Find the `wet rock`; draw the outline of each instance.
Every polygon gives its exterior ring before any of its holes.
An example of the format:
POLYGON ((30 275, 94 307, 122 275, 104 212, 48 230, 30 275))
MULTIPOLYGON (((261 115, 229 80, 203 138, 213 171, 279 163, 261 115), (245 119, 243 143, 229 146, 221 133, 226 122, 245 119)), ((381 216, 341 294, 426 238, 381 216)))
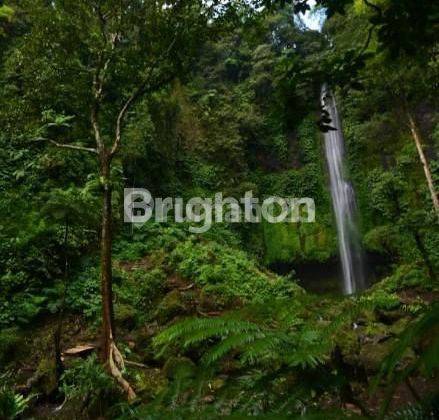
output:
POLYGON ((368 373, 376 373, 379 369, 384 358, 388 355, 392 348, 393 342, 392 340, 388 340, 381 343, 377 343, 373 342, 362 345, 360 351, 358 358, 359 363, 364 366, 368 373))
POLYGON ((35 373, 29 380, 26 386, 39 394, 47 397, 53 395, 57 391, 58 383, 56 369, 55 358, 51 359, 43 359, 41 360, 35 373))
POLYGON ((168 378, 173 378, 177 377, 182 378, 186 378, 193 377, 196 372, 196 366, 192 360, 188 358, 184 357, 172 357, 168 359, 163 368, 163 371, 168 378))
POLYGON ((187 311, 186 302, 185 302, 181 292, 177 290, 173 290, 166 295, 160 303, 157 309, 156 315, 159 321, 164 323, 169 320, 178 315, 185 314, 187 311))
POLYGON ((406 316, 407 315, 400 311, 395 311, 377 310, 376 312, 377 320, 382 323, 386 325, 391 325, 398 321, 406 316))
POLYGON ((126 304, 115 304, 115 320, 117 324, 131 330, 136 326, 136 320, 137 314, 136 310, 133 306, 126 304))

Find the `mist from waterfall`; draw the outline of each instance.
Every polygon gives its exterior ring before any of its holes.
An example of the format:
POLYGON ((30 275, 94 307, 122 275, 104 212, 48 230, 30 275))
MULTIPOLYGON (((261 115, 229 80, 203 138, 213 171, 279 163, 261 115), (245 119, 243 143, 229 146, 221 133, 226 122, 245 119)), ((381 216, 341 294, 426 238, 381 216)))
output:
POLYGON ((323 85, 321 95, 322 107, 327 111, 331 120, 330 127, 336 130, 329 129, 324 135, 326 160, 328 165, 330 180, 330 187, 337 228, 339 248, 343 277, 343 290, 345 294, 352 294, 363 290, 366 286, 363 256, 357 224, 357 211, 355 193, 351 183, 346 178, 344 162, 344 138, 335 99, 328 87, 323 85))

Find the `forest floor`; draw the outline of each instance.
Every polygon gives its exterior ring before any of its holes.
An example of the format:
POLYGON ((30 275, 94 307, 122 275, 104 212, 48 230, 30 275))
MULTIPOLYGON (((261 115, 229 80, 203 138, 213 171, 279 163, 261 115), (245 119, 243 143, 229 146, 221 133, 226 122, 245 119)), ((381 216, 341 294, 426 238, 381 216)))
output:
MULTIPOLYGON (((126 375, 133 383, 143 401, 153 397, 157 389, 167 381, 166 362, 156 360, 151 349, 152 338, 166 326, 185 316, 216 317, 226 313, 231 307, 240 305, 239 301, 228 307, 222 307, 204 296, 202 290, 192 282, 174 273, 169 275, 158 305, 162 309, 152 321, 145 323, 139 328, 130 317, 117 321, 117 339, 127 359, 126 375)), ((373 379, 377 374, 384 355, 388 352, 395 337, 411 318, 411 314, 398 308, 394 310, 378 311, 373 319, 359 319, 356 325, 347 326, 342 334, 337 339, 341 354, 341 367, 350 379, 350 389, 345 389, 351 402, 341 401, 340 396, 325 392, 319 397, 320 408, 342 408, 346 414, 362 415, 361 405, 371 416, 375 417, 389 390, 382 386, 373 387, 373 379)), ((24 336, 22 344, 14 355, 17 389, 23 393, 36 392, 33 418, 56 419, 71 418, 72 413, 59 394, 55 370, 54 333, 59 322, 57 316, 44 316, 24 336)), ((63 319, 61 346, 64 364, 67 369, 74 360, 99 351, 98 325, 86 322, 82 316, 69 314, 63 319)), ((439 388, 439 383, 417 376, 397 387, 391 402, 391 409, 397 409, 411 403, 415 404, 422 396, 439 388)), ((397 292, 403 307, 421 302, 428 304, 438 300, 439 292, 417 288, 406 288, 397 292)), ((150 269, 152 265, 147 257, 133 262, 119 262, 119 268, 127 272, 150 269)), ((215 390, 204 399, 207 404, 215 402, 215 390)), ((90 418, 83 409, 83 417, 77 417, 81 409, 75 407, 75 418, 90 418)), ((224 370, 225 377, 231 373, 224 370)), ((330 299, 326 304, 332 304, 330 299)))

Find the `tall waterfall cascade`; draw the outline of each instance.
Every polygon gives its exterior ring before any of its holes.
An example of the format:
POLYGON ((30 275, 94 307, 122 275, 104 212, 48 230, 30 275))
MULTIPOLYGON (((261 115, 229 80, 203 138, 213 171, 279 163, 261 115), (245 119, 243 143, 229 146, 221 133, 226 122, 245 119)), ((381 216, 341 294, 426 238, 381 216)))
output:
POLYGON ((367 286, 364 271, 364 261, 357 224, 357 209, 354 188, 347 178, 344 164, 345 160, 344 140, 339 113, 338 113, 335 99, 328 87, 323 85, 321 95, 322 107, 327 111, 331 120, 330 129, 324 134, 325 152, 329 172, 331 196, 335 215, 338 236, 339 250, 343 276, 343 293, 352 294, 362 290, 367 286))

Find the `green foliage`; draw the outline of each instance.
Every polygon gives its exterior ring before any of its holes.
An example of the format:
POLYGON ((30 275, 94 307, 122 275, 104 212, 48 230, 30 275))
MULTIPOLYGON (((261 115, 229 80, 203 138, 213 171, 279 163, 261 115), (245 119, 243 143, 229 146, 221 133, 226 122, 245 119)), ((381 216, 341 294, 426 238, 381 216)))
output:
POLYGON ((385 280, 385 281, 392 290, 403 290, 407 288, 411 288, 420 287, 427 290, 434 287, 424 267, 423 267, 418 264, 408 264, 399 266, 391 277, 385 280))
POLYGON ((6 420, 11 420, 17 418, 25 411, 28 406, 30 398, 24 398, 21 394, 15 393, 9 388, 3 386, 0 389, 0 417, 6 420))
POLYGON ((0 375, 0 418, 7 420, 11 420, 15 419, 20 418, 24 411, 28 408, 30 400, 32 399, 32 396, 25 397, 18 393, 14 392, 13 388, 8 384, 11 380, 8 373, 0 375))
MULTIPOLYGON (((249 306, 239 311, 230 312, 215 318, 189 318, 172 325, 155 337, 154 344, 159 350, 159 355, 168 358, 172 354, 189 354, 196 357, 201 371, 209 372, 210 390, 202 387, 201 396, 191 394, 199 408, 202 403, 205 392, 214 394, 217 408, 228 412, 260 414, 270 412, 274 415, 287 412, 291 415, 300 412, 316 395, 319 386, 312 378, 313 372, 318 376, 318 372, 329 359, 332 347, 330 331, 311 316, 305 323, 303 317, 303 301, 278 302, 249 306), (225 368, 229 371, 227 375, 211 376, 216 372, 220 373, 225 368), (303 379, 296 383, 296 376, 303 379)), ((186 393, 197 385, 193 384, 188 387, 186 393)))
POLYGON ((402 382, 408 380, 411 375, 418 371, 428 377, 434 374, 439 369, 439 338, 437 334, 439 326, 439 304, 436 302, 426 309, 421 316, 404 330, 391 353, 383 361, 380 373, 377 382, 384 377, 389 385, 389 391, 382 406, 382 413, 386 413, 393 395, 397 386, 402 382), (407 352, 412 347, 419 346, 421 342, 424 342, 424 347, 420 356, 410 363, 403 363, 403 359, 407 352))
POLYGON ((437 416, 438 410, 437 403, 434 399, 428 398, 423 398, 422 402, 415 404, 411 404, 401 409, 396 410, 396 412, 385 416, 385 420, 425 420, 433 418, 433 416, 437 416))
POLYGON ((9 326, 15 323, 22 325, 26 325, 42 312, 46 309, 46 305, 47 297, 24 292, 25 293, 18 293, 13 296, 12 300, 0 302, 0 306, 2 310, 0 318, 0 325, 9 326))
MULTIPOLYGON (((64 330, 61 345, 94 334, 101 308, 97 251, 102 184, 94 156, 60 149, 48 140, 89 148, 93 145, 90 111, 97 100, 102 142, 110 145, 121 106, 139 86, 147 93, 130 108, 123 126, 122 152, 114 158, 110 182, 113 192, 113 279, 117 339, 127 342, 125 353, 145 366, 139 367, 150 382, 143 389, 134 363, 124 375, 137 386, 140 402, 108 408, 121 397, 115 384, 93 356, 69 365, 61 380, 67 406, 92 418, 215 418, 230 415, 281 418, 343 418, 353 403, 346 395, 362 396, 369 370, 364 359, 373 359, 374 368, 393 343, 379 377, 391 390, 415 373, 430 378, 438 370, 437 316, 436 283, 439 266, 439 232, 422 166, 407 123, 407 110, 416 118, 435 184, 439 179, 437 94, 438 69, 437 2, 409 0, 317 0, 329 16, 322 33, 305 30, 293 14, 308 9, 308 1, 221 2, 187 1, 130 2, 70 0, 11 0, 0 6, 0 307, 0 365, 13 368, 22 349, 47 395, 54 392, 54 359, 35 355, 33 335, 44 334, 51 340, 53 318, 57 312, 66 324, 80 313, 85 325, 77 337, 64 330), (280 262, 291 264, 328 260, 336 254, 336 238, 317 117, 319 91, 324 80, 333 85, 343 117, 347 167, 357 191, 365 249, 383 258, 387 277, 358 296, 333 298, 307 295, 292 279, 275 275, 263 267, 280 262), (315 198, 318 222, 311 224, 248 225, 216 224, 205 234, 191 235, 186 224, 149 222, 140 227, 122 225, 122 187, 145 186, 156 196, 212 196, 217 191, 237 198, 250 189, 261 198, 272 195, 315 198), (315 413, 316 407, 345 405, 343 411, 315 413), (337 361, 334 350, 340 348, 342 361, 337 361), (92 89, 102 82, 102 95, 92 89)), ((8 382, 0 387, 0 418, 21 417, 28 403, 8 382)), ((395 413, 396 418, 425 418, 434 409, 423 405, 395 413)), ((21 384, 27 379, 21 365, 14 375, 21 384)))
POLYGON ((204 292, 214 294, 228 301, 238 298, 245 302, 261 302, 274 298, 285 298, 293 296, 301 290, 293 281, 261 271, 254 262, 243 251, 233 250, 228 247, 212 242, 204 242, 194 239, 180 243, 170 255, 170 264, 180 274, 184 277, 193 280, 202 287, 204 292))
POLYGON ((2 329, 0 332, 0 363, 5 364, 7 363, 11 356, 17 348, 21 341, 20 332, 15 328, 10 328, 8 329, 2 329))
POLYGON ((302 323, 300 312, 302 308, 300 301, 294 304, 280 301, 277 303, 268 301, 263 307, 253 306, 215 318, 191 318, 178 322, 159 334, 154 341, 156 346, 161 349, 160 354, 166 352, 169 347, 178 344, 176 348, 184 350, 199 346, 204 343, 209 345, 209 349, 204 351, 200 361, 206 365, 216 364, 222 359, 230 355, 238 355, 239 362, 244 366, 274 366, 283 363, 290 367, 301 366, 315 367, 325 359, 330 345, 328 338, 318 324, 310 322, 306 325, 302 323))
POLYGON ((85 317, 93 320, 97 319, 97 314, 100 312, 101 302, 99 276, 98 268, 94 266, 86 266, 85 270, 79 273, 77 278, 72 281, 68 286, 66 296, 66 305, 73 311, 84 314, 85 317))
POLYGON ((64 372, 61 378, 61 389, 68 401, 84 401, 84 408, 90 411, 97 410, 102 414, 102 410, 110 403, 116 403, 120 395, 115 383, 111 377, 105 372, 103 367, 98 363, 97 358, 93 355, 84 360, 79 360, 71 367, 64 372))
POLYGON ((317 222, 313 223, 294 224, 288 223, 271 224, 265 223, 263 225, 265 245, 266 249, 265 260, 268 265, 277 262, 281 262, 298 263, 304 261, 326 261, 336 253, 336 243, 331 231, 317 222))
POLYGON ((378 287, 363 297, 360 298, 360 301, 365 302, 370 302, 373 306, 373 307, 377 309, 388 310, 394 309, 400 305, 399 297, 394 293, 390 293, 386 290, 378 287))
POLYGON ((157 303, 163 295, 166 278, 166 273, 160 268, 141 268, 133 268, 129 273, 119 272, 115 274, 115 294, 117 298, 116 311, 116 321, 125 322, 128 326, 133 320, 136 325, 142 325, 143 322, 150 320, 156 308, 157 303))

